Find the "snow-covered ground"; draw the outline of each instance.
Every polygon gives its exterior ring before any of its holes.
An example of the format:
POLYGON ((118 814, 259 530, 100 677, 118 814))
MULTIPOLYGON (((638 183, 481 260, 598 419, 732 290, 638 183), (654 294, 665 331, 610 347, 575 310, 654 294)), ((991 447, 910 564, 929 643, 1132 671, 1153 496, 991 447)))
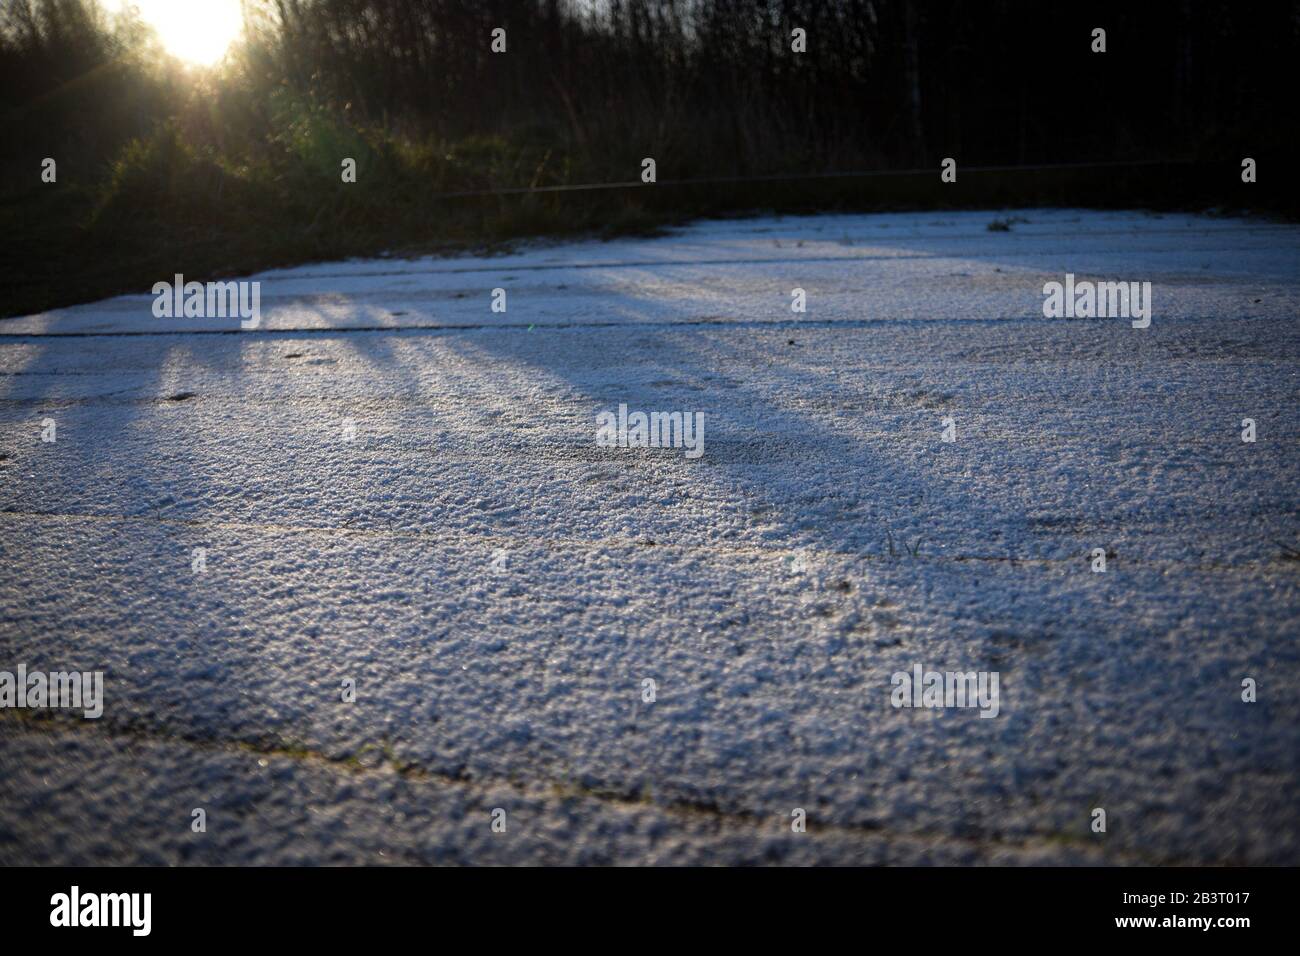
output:
POLYGON ((1064 210, 1021 212, 1010 232, 988 232, 992 211, 703 222, 665 238, 538 245, 495 258, 353 261, 262 274, 262 328, 243 332, 232 319, 155 319, 148 293, 0 323, 0 669, 105 671, 104 716, 0 709, 0 863, 610 862, 615 863, 1300 862, 1300 564, 1287 549, 1300 547, 1300 227, 1256 221, 1064 210), (1043 318, 1043 283, 1075 278, 1152 282, 1153 320, 1043 318), (597 447, 596 414, 618 409, 703 412, 705 453, 597 447), (999 673, 1000 712, 894 708, 890 675, 924 669, 999 673), (807 313, 791 313, 793 288, 807 290, 807 313), (507 312, 491 311, 493 288, 506 289, 507 312), (1093 548, 1109 552, 1104 574, 1092 571, 1093 548), (1258 702, 1242 702, 1243 679, 1256 681, 1258 702), (1092 832, 1094 808, 1106 809, 1107 832, 1092 832), (1242 419, 1256 421, 1257 441, 1242 442, 1242 419))

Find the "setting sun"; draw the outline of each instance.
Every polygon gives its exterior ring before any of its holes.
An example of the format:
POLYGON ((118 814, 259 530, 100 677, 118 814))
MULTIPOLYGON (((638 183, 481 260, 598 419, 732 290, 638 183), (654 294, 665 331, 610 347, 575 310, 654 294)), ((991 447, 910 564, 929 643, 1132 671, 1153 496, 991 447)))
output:
POLYGON ((210 65, 220 60, 240 32, 242 25, 240 0, 120 0, 124 9, 135 8, 142 20, 153 28, 167 51, 181 60, 197 65, 210 65))

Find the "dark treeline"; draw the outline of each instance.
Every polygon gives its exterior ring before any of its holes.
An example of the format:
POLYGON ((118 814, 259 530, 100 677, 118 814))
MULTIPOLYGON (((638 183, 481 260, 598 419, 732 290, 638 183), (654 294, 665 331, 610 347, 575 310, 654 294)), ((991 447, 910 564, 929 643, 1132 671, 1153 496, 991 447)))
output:
MULTIPOLYGON (((1290 82, 1300 54, 1300 0, 1107 0, 1077 5, 1035 0, 244 0, 247 35, 218 70, 194 71, 165 57, 146 28, 90 0, 0 0, 0 168, 19 199, 5 202, 22 238, 1 238, 4 271, 27 283, 32 245, 59 259, 69 219, 96 250, 139 250, 156 241, 194 257, 196 268, 230 269, 460 238, 487 238, 652 220, 729 208, 813 208, 943 203, 1244 204, 1231 171, 1248 155, 1280 182, 1297 144, 1290 82), (1195 160, 1222 166, 1224 189, 1189 189, 1165 176, 1161 195, 1146 193, 1153 180, 1104 175, 1087 188, 1063 179, 1046 191, 1041 178, 984 179, 993 189, 924 195, 893 179, 888 191, 683 190, 571 200, 541 199, 457 209, 431 231, 429 205, 441 191, 636 179, 646 156, 656 158, 660 180, 871 169, 932 169, 948 156, 964 167, 1141 160, 1195 160), (58 156, 64 192, 56 200, 35 188, 37 163, 58 156), (359 160, 359 188, 338 194, 339 161, 347 155, 359 160), (1106 53, 1091 52, 1095 27, 1106 30, 1106 53), (506 30, 506 53, 491 52, 495 28, 506 30), (792 51, 793 30, 806 30, 806 53, 792 51)), ((1263 208, 1293 210, 1262 187, 1249 197, 1263 208)))
MULTIPOLYGON (((417 137, 528 136, 592 168, 624 167, 629 159, 653 154, 672 175, 719 175, 819 169, 931 165, 946 155, 970 165, 1275 154, 1295 144, 1289 94, 1300 45, 1300 3, 1224 0, 1066 4, 999 0, 286 0, 246 2, 253 40, 236 52, 236 64, 207 95, 237 98, 269 126, 279 119, 268 103, 282 90, 360 123, 417 137), (497 26, 507 30, 507 53, 490 52, 490 34, 497 26), (1107 30, 1107 53, 1091 53, 1091 29, 1107 30), (807 53, 791 52, 793 29, 807 31, 807 53)), ((145 35, 81 0, 6 0, 0 80, 13 147, 50 146, 51 135, 100 148, 141 133, 176 110, 188 90, 161 69, 143 70, 145 35)))
POLYGON ((426 129, 457 134, 514 129, 534 123, 577 144, 627 145, 694 168, 704 155, 712 172, 728 173, 855 164, 924 165, 952 155, 967 163, 1020 163, 1144 157, 1192 157, 1207 151, 1261 150, 1294 133, 1286 98, 1300 46, 1300 4, 1176 1, 1069 4, 986 0, 617 0, 587 8, 557 2, 515 3, 474 0, 280 0, 282 52, 273 74, 375 121, 409 120, 426 129), (485 40, 493 26, 508 28, 510 55, 492 56, 485 40), (1107 29, 1107 53, 1090 52, 1091 28, 1107 29), (791 30, 807 30, 807 53, 791 52, 791 30))

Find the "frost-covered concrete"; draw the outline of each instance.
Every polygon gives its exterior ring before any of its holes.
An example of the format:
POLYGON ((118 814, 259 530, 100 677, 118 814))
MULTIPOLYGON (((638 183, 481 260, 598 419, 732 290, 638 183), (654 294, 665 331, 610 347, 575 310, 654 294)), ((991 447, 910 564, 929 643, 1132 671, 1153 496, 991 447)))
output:
POLYGON ((155 320, 147 294, 0 323, 0 669, 106 670, 104 718, 0 710, 0 862, 796 862, 1300 862, 1300 562, 1286 557, 1300 542, 1300 228, 1266 222, 1072 211, 1030 211, 1006 233, 986 231, 994 212, 704 222, 659 239, 539 245, 502 257, 346 262, 263 274, 261 330, 242 333, 233 319, 155 320), (1153 283, 1154 321, 1142 331, 1121 319, 1043 319, 1042 286, 1065 275, 1153 283), (1001 673, 1000 715, 892 708, 890 675, 915 666, 1001 673), (596 448, 595 414, 618 408, 703 411, 706 453, 596 448), (790 313, 792 288, 807 290, 807 314, 790 313), (1258 681, 1258 703, 1241 702, 1242 678, 1258 681), (1093 807, 1109 814, 1104 836, 1089 830, 1093 807), (207 810, 207 834, 190 832, 193 808, 207 810), (808 832, 791 833, 792 809, 807 810, 808 832), (1095 547, 1110 552, 1105 574, 1090 571, 1095 547), (492 288, 507 290, 507 312, 490 311, 492 288), (1258 441, 1241 442, 1241 419, 1256 420, 1258 441), (357 703, 339 700, 344 678, 357 681, 357 703), (495 807, 507 810, 507 833, 490 830, 495 807), (206 572, 192 572, 192 549, 206 548, 206 572), (42 420, 57 423, 57 442, 41 442, 42 420), (941 442, 943 418, 954 419, 957 442, 941 442))

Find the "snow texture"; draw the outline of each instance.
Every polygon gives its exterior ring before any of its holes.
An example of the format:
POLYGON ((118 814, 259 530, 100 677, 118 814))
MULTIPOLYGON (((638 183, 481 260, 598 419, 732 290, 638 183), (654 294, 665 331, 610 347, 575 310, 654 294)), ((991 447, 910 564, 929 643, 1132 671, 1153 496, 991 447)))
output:
POLYGON ((262 328, 243 332, 234 319, 154 319, 145 293, 0 323, 0 670, 104 670, 105 714, 96 722, 67 711, 0 710, 0 863, 1300 863, 1300 654, 1300 423, 1300 227, 1253 220, 1036 209, 1000 233, 985 228, 1005 211, 752 219, 698 223, 663 238, 531 245, 504 256, 331 263, 262 274, 262 328), (1001 713, 891 707, 891 674, 914 667, 1000 673, 1001 713), (1126 319, 1044 319, 1043 284, 1080 279, 1152 282, 1152 326, 1135 330, 1126 319), (706 450, 597 448, 595 415, 625 403, 633 410, 703 411, 706 450), (807 290, 807 314, 790 312, 794 287, 807 290), (491 312, 492 289, 507 290, 507 312, 491 312), (1092 572, 1092 549, 1108 551, 1107 572, 1092 572), (507 832, 491 831, 492 809, 507 810, 507 832), (1242 679, 1257 681, 1258 702, 1242 702, 1242 679), (1257 442, 1241 441, 1242 418, 1256 420, 1257 442), (1107 833, 1090 829, 1095 807, 1107 810, 1107 833), (202 807, 208 832, 191 832, 191 810, 202 807), (807 811, 807 833, 791 831, 793 809, 807 811), (356 703, 341 701, 342 680, 356 680, 356 703), (206 571, 192 571, 192 549, 206 548, 206 571))

